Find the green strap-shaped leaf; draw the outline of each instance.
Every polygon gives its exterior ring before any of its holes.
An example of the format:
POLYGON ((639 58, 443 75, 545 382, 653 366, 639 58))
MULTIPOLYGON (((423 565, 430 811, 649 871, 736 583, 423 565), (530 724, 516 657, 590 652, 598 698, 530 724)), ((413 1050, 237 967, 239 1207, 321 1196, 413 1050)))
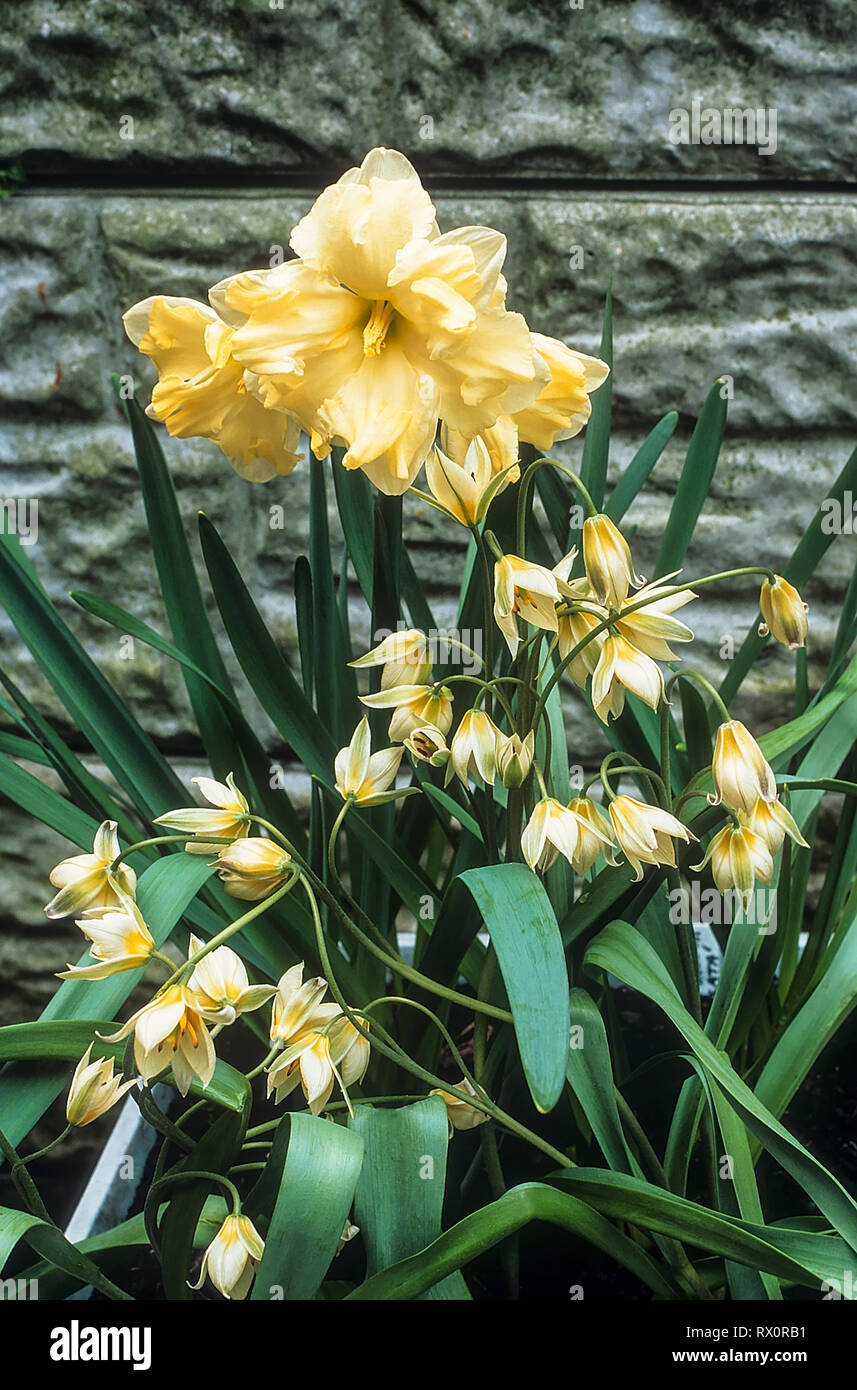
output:
POLYGON ((662 539, 654 570, 655 578, 682 568, 698 519, 708 494, 716 466, 726 421, 727 403, 721 393, 723 382, 719 380, 712 386, 701 411, 689 443, 686 457, 662 539))
POLYGON ((674 432, 679 418, 677 412, 673 411, 664 416, 654 427, 627 466, 604 506, 604 511, 618 526, 653 469, 674 432))
MULTIPOLYGON (((167 618, 177 647, 220 686, 233 692, 210 625, 177 502, 174 486, 155 430, 135 400, 121 400, 131 426, 150 543, 167 618)), ((220 701, 210 684, 183 666, 182 675, 213 775, 221 779, 240 766, 240 756, 232 727, 220 701)))
POLYGON ((0 601, 36 661, 85 738, 147 818, 156 816, 180 803, 175 799, 185 794, 177 776, 59 616, 39 586, 31 580, 14 558, 15 539, 4 535, 0 539, 0 601))
POLYGON ((496 1201, 467 1217, 435 1240, 425 1249, 374 1275, 346 1297, 352 1300, 416 1300, 434 1285, 532 1222, 544 1221, 594 1245, 633 1273, 661 1299, 675 1298, 675 1290, 658 1266, 640 1247, 585 1202, 544 1184, 528 1183, 512 1189, 496 1201))
POLYGON ((250 1298, 259 1302, 273 1297, 290 1301, 313 1299, 327 1273, 350 1211, 361 1168, 364 1146, 360 1136, 345 1127, 300 1111, 285 1120, 288 1145, 265 1242, 265 1248, 250 1298))
MULTIPOLYGON (((63 1020, 42 1018, 36 1021, 0 1027, 0 1062, 59 1060, 69 1063, 78 1061, 91 1043, 93 1061, 99 1057, 112 1057, 118 1062, 122 1062, 126 1042, 109 1043, 103 1036, 116 1031, 116 1025, 110 1020, 86 1019, 63 1020)), ((244 1075, 222 1059, 218 1057, 213 1078, 204 1090, 197 1077, 193 1079, 191 1090, 193 1094, 229 1109, 241 1111, 246 1102, 248 1084, 244 1075)), ((171 1075, 166 1075, 163 1080, 171 1083, 171 1075)))
POLYGON ((626 922, 614 922, 605 928, 588 947, 584 963, 610 972, 657 1003, 683 1035, 711 1078, 721 1087, 739 1116, 760 1140, 763 1145, 806 1191, 844 1239, 857 1250, 857 1205, 841 1185, 779 1122, 735 1073, 727 1055, 717 1049, 687 1011, 662 963, 650 945, 626 922))
POLYGON ((612 290, 609 283, 605 299, 601 339, 598 356, 612 368, 604 383, 593 393, 591 414, 586 428, 581 467, 581 477, 597 508, 601 507, 604 500, 608 464, 613 386, 612 364, 613 360, 612 290))
POLYGON ((612 1170, 634 1172, 633 1159, 625 1138, 615 1097, 613 1072, 605 1026, 596 1004, 584 989, 574 988, 570 997, 571 1043, 568 1056, 567 1079, 582 1107, 603 1154, 612 1170))
POLYGON ((542 1114, 551 1110, 560 1096, 565 1079, 569 1042, 569 1012, 568 979, 559 927, 550 900, 538 877, 525 865, 512 863, 469 869, 459 877, 476 901, 495 949, 509 1001, 524 1072, 533 1101, 542 1114))
MULTIPOLYGON (((10 1208, 0 1207, 0 1273, 17 1242, 23 1238, 36 1253, 44 1257, 53 1265, 84 1285, 91 1283, 116 1301, 133 1301, 132 1297, 105 1277, 96 1264, 69 1242, 58 1228, 38 1217, 10 1208)), ((5 1290, 0 1282, 0 1300, 5 1300, 5 1290)))
MULTIPOLYGON (((370 1276, 422 1249, 440 1234, 446 1174, 448 1131, 447 1109, 440 1095, 431 1097, 391 1111, 366 1105, 357 1106, 348 1128, 365 1143, 365 1157, 355 1197, 355 1220, 362 1233, 367 1252, 367 1269, 370 1276)), ((426 1296, 433 1299, 469 1300, 470 1294, 460 1274, 432 1288, 426 1296)))

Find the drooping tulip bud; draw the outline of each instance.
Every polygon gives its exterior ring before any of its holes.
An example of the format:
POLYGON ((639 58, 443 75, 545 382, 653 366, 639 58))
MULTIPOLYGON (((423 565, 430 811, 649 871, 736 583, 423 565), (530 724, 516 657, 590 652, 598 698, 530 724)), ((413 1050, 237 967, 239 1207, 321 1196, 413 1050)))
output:
POLYGON ((807 614, 808 606, 802 599, 796 588, 780 576, 775 576, 773 582, 766 577, 761 586, 760 605, 763 620, 758 629, 760 637, 769 635, 793 651, 804 647, 808 630, 807 614))
POLYGON ((707 798, 712 805, 722 802, 732 810, 748 815, 752 812, 758 799, 770 802, 777 798, 776 778, 756 741, 740 721, 732 720, 720 725, 717 731, 712 767, 715 793, 707 798))
POLYGON ((500 741, 497 750, 497 769, 504 787, 514 789, 521 787, 529 776, 534 754, 534 732, 531 730, 522 741, 518 734, 513 734, 500 741))

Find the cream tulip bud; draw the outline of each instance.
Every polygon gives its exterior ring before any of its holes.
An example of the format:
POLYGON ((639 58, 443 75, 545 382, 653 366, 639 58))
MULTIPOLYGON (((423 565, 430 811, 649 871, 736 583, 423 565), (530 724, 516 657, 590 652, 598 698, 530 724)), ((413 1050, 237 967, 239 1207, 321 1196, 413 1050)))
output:
POLYGON ((106 1112, 136 1084, 136 1077, 122 1084, 121 1074, 114 1076, 114 1062, 112 1058, 100 1058, 94 1062, 90 1061, 92 1042, 76 1067, 70 1086, 66 1107, 66 1117, 70 1124, 80 1127, 88 1124, 106 1112))
POLYGON ((737 892, 746 910, 749 905, 756 879, 769 883, 773 873, 773 859, 769 847, 759 835, 753 833, 746 824, 739 827, 727 826, 714 836, 701 863, 692 867, 700 870, 710 861, 715 885, 722 892, 733 890, 737 892))
POLYGON ((780 576, 775 576, 773 582, 766 577, 761 586, 760 605, 763 620, 758 629, 760 636, 772 635, 774 639, 794 651, 805 646, 808 629, 807 614, 808 606, 802 599, 797 589, 780 576))
MULTIPOLYGON (((438 1095, 443 1099, 447 1112, 450 1136, 454 1130, 471 1130, 487 1122, 490 1117, 486 1112, 470 1104, 456 1096, 440 1088, 433 1088, 428 1094, 438 1095)), ((456 1084, 457 1088, 476 1098, 477 1092, 467 1078, 463 1077, 456 1084)))
POLYGON ((534 754, 534 732, 531 730, 522 741, 517 733, 501 739, 498 744, 496 757, 497 769, 504 787, 511 789, 521 788, 530 773, 534 754))
POLYGON ((734 811, 748 815, 752 813, 758 799, 771 802, 777 798, 776 778, 773 771, 765 759, 757 742, 740 721, 732 720, 720 725, 717 731, 712 767, 715 792, 707 797, 711 805, 715 805, 721 802, 734 811))
POLYGON ((222 849, 214 865, 228 894, 241 900, 258 901, 285 883, 293 871, 291 857, 285 849, 266 837, 240 838, 222 849))
POLYGON ((630 587, 639 587, 645 581, 635 574, 629 546, 625 538, 607 515, 602 513, 586 518, 582 531, 582 546, 585 569, 590 588, 598 603, 617 610, 625 603, 630 587))

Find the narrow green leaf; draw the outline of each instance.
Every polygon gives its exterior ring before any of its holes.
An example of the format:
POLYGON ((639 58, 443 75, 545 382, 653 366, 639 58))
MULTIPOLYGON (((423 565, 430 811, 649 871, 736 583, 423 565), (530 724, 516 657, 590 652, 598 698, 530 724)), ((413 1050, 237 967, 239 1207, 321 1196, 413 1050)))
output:
POLYGON ((618 525, 637 496, 674 433, 679 418, 677 412, 673 411, 665 415, 652 430, 626 467, 604 506, 603 511, 618 525))
POLYGON ((721 393, 723 383, 719 379, 713 385, 703 406, 690 440, 686 457, 662 539, 654 570, 655 578, 681 568, 714 475, 726 420, 727 404, 721 393))

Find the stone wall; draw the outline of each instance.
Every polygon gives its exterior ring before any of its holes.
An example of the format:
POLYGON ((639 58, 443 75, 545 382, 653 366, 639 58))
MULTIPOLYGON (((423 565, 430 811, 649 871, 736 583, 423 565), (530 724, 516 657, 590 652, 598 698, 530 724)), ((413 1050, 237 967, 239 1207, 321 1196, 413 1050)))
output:
MULTIPOLYGON (((265 265, 323 185, 379 142, 401 148, 416 162, 435 198, 442 227, 485 221, 508 235, 510 300, 536 328, 596 351, 605 286, 612 278, 615 308, 613 476, 665 410, 680 410, 681 426, 632 516, 641 568, 651 565, 694 417, 713 379, 725 372, 734 382, 727 437, 711 503, 688 560, 691 571, 741 563, 756 553, 781 566, 855 441, 857 326, 854 289, 857 245, 854 7, 850 0, 805 4, 750 0, 742 6, 672 2, 377 0, 199 0, 194 5, 154 0, 33 0, 4 8, 0 56, 2 306, 0 310, 0 496, 39 499, 39 540, 29 553, 52 596, 145 725, 191 776, 198 754, 180 678, 167 662, 138 646, 134 661, 123 661, 117 634, 76 610, 67 591, 80 587, 114 598, 163 631, 130 443, 109 389, 110 371, 132 372, 144 398, 152 378, 121 332, 122 309, 153 291, 204 297, 208 286, 236 269, 265 265), (673 143, 686 110, 689 133, 717 133, 707 110, 757 110, 755 143, 673 143)), ((222 529, 280 643, 294 651, 291 562, 306 543, 307 470, 261 488, 239 481, 212 445, 167 440, 167 451, 188 523, 202 506, 222 529), (268 507, 286 502, 287 530, 270 530, 268 507)), ((64 848, 4 807, 0 919, 41 924, 45 873, 64 848)), ((406 533, 441 615, 452 617, 461 541, 422 509, 407 505, 406 533)), ((1 946, 4 1017, 31 1015, 46 991, 44 958, 64 957, 63 932, 41 926, 38 949, 24 953, 14 933, 1 946)), ((813 666, 823 663, 854 556, 854 537, 842 536, 810 588, 813 666)), ((697 606, 698 662, 719 673, 722 636, 740 637, 755 615, 755 591, 741 587, 697 606)), ((777 649, 749 688, 745 706, 757 728, 789 711, 790 659, 777 649)), ((3 656, 18 684, 61 724, 64 718, 4 618, 3 656)), ((583 761, 597 752, 569 700, 570 748, 583 761)), ((355 630, 365 635, 366 619, 355 596, 355 630)))

